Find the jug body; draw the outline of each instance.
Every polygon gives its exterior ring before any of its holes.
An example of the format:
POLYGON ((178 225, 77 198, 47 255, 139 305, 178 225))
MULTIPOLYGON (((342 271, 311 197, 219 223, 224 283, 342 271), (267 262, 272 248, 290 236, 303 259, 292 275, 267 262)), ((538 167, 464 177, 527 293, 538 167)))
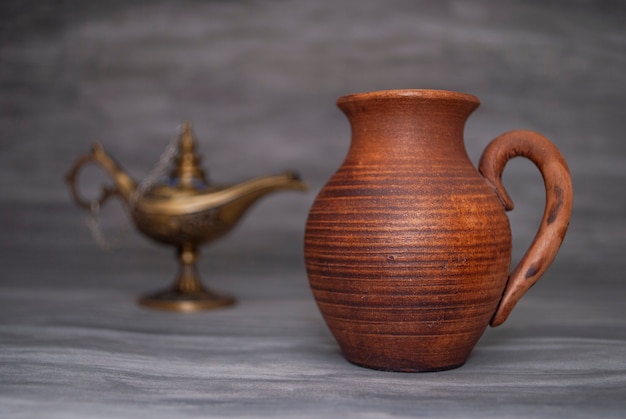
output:
POLYGON ((480 102, 474 96, 453 92, 425 90, 403 90, 357 94, 339 98, 338 105, 350 120, 352 131, 351 145, 344 162, 319 193, 310 209, 305 232, 305 262, 311 289, 321 313, 346 358, 355 364, 376 369, 399 371, 433 371, 454 368, 464 363, 496 312, 506 287, 511 255, 511 234, 505 206, 493 185, 472 165, 463 144, 463 131, 466 119, 480 102))

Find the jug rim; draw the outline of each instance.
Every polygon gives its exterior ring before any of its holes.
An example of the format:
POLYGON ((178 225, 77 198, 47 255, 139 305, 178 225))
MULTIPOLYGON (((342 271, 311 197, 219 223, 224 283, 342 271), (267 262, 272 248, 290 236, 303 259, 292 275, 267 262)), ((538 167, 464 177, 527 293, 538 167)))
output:
POLYGON ((401 98, 412 99, 431 99, 448 100, 470 102, 479 105, 480 101, 476 96, 469 94, 450 90, 430 89, 391 89, 389 90, 380 90, 367 92, 355 93, 342 96, 337 99, 337 104, 357 101, 377 99, 397 99, 401 98))

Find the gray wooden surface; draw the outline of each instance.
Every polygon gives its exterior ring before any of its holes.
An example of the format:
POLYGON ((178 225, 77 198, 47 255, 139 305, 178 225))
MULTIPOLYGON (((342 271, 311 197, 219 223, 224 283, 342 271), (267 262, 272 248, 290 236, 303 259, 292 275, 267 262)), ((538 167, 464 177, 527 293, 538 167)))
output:
MULTIPOLYGON (((2 1, 0 10, 0 418, 166 417, 572 417, 624 417, 626 410, 626 196, 623 189, 626 178, 626 5, 616 1, 341 1, 184 1, 104 2, 72 0, 53 5, 34 1, 2 1), (392 88, 442 88, 476 94, 483 102, 466 127, 466 148, 475 163, 489 140, 504 131, 517 128, 535 129, 552 139, 569 161, 576 193, 570 230, 555 264, 521 302, 503 327, 488 329, 465 366, 453 371, 424 374, 401 374, 372 371, 346 363, 311 299, 302 260, 302 234, 307 211, 316 193, 341 162, 349 144, 349 125, 333 102, 342 94, 392 88), (139 294, 167 286, 175 272, 174 253, 130 232, 114 252, 105 252, 95 244, 85 224, 85 214, 72 204, 62 176, 96 137, 137 180, 149 172, 184 118, 192 120, 205 164, 213 181, 234 182, 287 167, 299 169, 312 188, 307 194, 278 193, 257 204, 229 237, 203 250, 200 268, 206 284, 239 297, 233 309, 186 315, 140 309, 134 301, 139 294)), ((505 172, 505 183, 517 205, 511 217, 516 260, 531 241, 544 204, 541 178, 529 162, 514 160, 505 172)), ((105 233, 112 238, 126 228, 121 205, 105 207, 105 233)))

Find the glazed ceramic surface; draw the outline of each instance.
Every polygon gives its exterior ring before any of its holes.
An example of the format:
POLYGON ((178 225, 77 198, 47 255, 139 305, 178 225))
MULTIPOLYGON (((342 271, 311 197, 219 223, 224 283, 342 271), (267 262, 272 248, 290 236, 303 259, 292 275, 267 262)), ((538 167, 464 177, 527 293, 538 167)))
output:
POLYGON ((558 150, 545 137, 530 131, 513 131, 496 138, 484 151, 478 170, 473 167, 464 147, 463 132, 466 119, 480 104, 476 97, 456 92, 429 90, 392 90, 343 96, 337 104, 348 118, 352 129, 351 146, 342 165, 319 193, 310 210, 305 232, 305 261, 311 289, 327 324, 348 360, 361 366, 392 371, 432 371, 454 368, 463 364, 488 325, 502 324, 520 297, 544 272, 555 256, 567 229, 572 203, 572 188, 567 166, 558 150), (514 156, 526 156, 536 164, 544 176, 547 200, 543 219, 535 240, 518 266, 509 275, 511 254, 511 233, 506 212, 514 206, 499 181, 506 162, 514 156))

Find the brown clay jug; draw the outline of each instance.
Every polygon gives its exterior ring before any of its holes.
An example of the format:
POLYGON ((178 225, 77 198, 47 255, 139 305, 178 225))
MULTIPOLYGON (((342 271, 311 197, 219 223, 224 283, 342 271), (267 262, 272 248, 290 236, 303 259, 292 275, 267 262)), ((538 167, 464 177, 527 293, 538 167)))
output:
POLYGON ((451 369, 462 365, 489 324, 496 326, 504 322, 515 304, 546 270, 554 258, 566 233, 572 207, 572 185, 567 165, 557 148, 546 138, 532 131, 513 131, 500 135, 488 145, 481 158, 478 172, 473 166, 464 147, 463 132, 466 119, 480 104, 476 97, 456 92, 432 90, 390 90, 344 96, 336 102, 351 122, 352 136, 350 148, 342 165, 321 190, 310 209, 305 232, 305 262, 311 288, 321 313, 345 356, 351 363, 375 369, 412 372, 451 369), (517 156, 527 157, 538 167, 545 181, 546 203, 543 219, 533 242, 517 266, 509 273, 511 254, 511 232, 506 212, 514 206, 502 185, 501 176, 507 160, 517 156))

